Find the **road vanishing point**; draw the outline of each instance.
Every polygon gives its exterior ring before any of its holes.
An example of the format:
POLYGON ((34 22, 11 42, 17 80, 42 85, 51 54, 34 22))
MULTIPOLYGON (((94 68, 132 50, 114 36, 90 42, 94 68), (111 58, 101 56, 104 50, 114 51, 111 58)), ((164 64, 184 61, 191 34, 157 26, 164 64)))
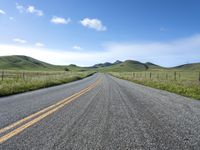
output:
POLYGON ((81 80, 57 86, 5 97, 0 98, 0 150, 27 150, 31 149, 46 150, 72 150, 86 150, 90 149, 99 150, 139 150, 181 150, 185 149, 200 150, 200 101, 191 99, 168 92, 147 87, 113 77, 108 74, 98 73, 81 80))

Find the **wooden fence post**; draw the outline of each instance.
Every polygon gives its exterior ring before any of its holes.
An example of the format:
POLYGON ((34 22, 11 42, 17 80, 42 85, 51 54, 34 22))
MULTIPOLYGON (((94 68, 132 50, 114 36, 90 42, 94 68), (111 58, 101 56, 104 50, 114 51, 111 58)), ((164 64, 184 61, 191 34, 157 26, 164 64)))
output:
POLYGON ((1 76, 3 82, 4 79, 4 71, 2 71, 2 75, 1 76))
POLYGON ((150 71, 150 80, 152 75, 150 71))
POLYGON ((199 83, 200 81, 200 71, 199 73, 199 83))
POLYGON ((25 73, 23 71, 23 75, 22 76, 24 81, 25 79, 25 73))
POLYGON ((174 73, 174 80, 176 80, 176 70, 174 73))

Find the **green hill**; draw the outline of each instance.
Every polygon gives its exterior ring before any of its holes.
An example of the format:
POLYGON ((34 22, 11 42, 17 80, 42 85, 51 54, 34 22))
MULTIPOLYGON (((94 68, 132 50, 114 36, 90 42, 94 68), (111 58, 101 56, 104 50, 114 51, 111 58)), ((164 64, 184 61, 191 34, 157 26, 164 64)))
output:
POLYGON ((12 70, 61 70, 64 69, 60 66, 57 66, 46 63, 35 59, 30 57, 18 55, 14 55, 12 56, 1 56, 0 59, 0 69, 3 70, 1 69, 12 70))
POLYGON ((163 70, 167 69, 170 70, 174 70, 195 71, 200 71, 200 63, 187 64, 171 68, 165 68, 149 62, 145 63, 142 63, 138 61, 131 60, 127 60, 123 62, 118 60, 117 61, 113 63, 109 63, 109 62, 97 64, 91 67, 80 67, 73 64, 66 66, 62 66, 54 65, 40 61, 36 59, 26 56, 16 55, 12 55, 14 56, 1 56, 0 59, 0 70, 20 70, 41 71, 65 71, 63 70, 70 71, 88 71, 88 70, 104 72, 132 72, 136 71, 157 70, 163 70))
POLYGON ((104 63, 96 64, 93 66, 91 67, 96 68, 105 67, 113 65, 112 63, 106 62, 104 63))
POLYGON ((200 71, 200 63, 193 63, 191 64, 186 64, 178 66, 171 68, 174 69, 182 70, 185 71, 183 70, 188 71, 200 71))
POLYGON ((97 70, 105 72, 121 72, 119 71, 124 72, 129 72, 140 71, 155 70, 159 70, 168 69, 163 67, 162 67, 158 65, 148 62, 146 63, 142 63, 138 61, 131 60, 127 60, 123 62, 118 60, 114 63, 109 65, 110 66, 104 66, 100 67, 99 66, 97 70))
POLYGON ((80 67, 75 65, 64 66, 54 65, 44 62, 38 60, 27 56, 17 55, 14 55, 10 56, 0 56, 0 70, 22 70, 39 71, 62 71, 66 70, 71 71, 87 71, 89 68, 80 67))
POLYGON ((140 62, 131 60, 126 60, 126 61, 119 63, 118 63, 105 67, 98 68, 99 72, 100 71, 108 72, 107 71, 116 72, 123 71, 121 72, 125 71, 123 72, 128 71, 126 72, 131 71, 144 71, 148 69, 148 66, 140 62))
POLYGON ((163 69, 165 68, 158 65, 154 64, 150 62, 148 62, 144 64, 149 68, 147 69, 154 69, 152 70, 157 69, 163 69))
POLYGON ((92 70, 92 68, 88 67, 82 67, 72 64, 67 66, 66 67, 71 71, 82 71, 80 72, 92 70))

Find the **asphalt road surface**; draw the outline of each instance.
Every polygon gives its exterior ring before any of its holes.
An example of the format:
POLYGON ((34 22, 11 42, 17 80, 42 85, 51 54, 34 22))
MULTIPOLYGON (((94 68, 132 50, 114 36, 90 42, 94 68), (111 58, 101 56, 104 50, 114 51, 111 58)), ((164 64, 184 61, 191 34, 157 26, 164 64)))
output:
POLYGON ((200 101, 194 100, 164 91, 147 87, 113 77, 107 74, 96 74, 82 80, 63 85, 6 97, 0 99, 0 149, 5 150, 10 149, 14 150, 21 149, 27 150, 32 149, 36 150, 63 149, 85 150, 90 149, 112 150, 123 149, 155 149, 160 150, 171 149, 175 150, 190 149, 200 149, 200 101))

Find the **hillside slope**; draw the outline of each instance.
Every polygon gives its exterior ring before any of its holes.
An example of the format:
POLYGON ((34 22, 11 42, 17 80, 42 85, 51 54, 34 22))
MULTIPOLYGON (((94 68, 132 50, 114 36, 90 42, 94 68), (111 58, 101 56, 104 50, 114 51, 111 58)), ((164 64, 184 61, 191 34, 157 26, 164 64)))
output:
POLYGON ((182 70, 185 71, 183 70, 188 71, 200 71, 200 63, 193 63, 191 64, 186 64, 178 66, 171 68, 174 69, 182 70))
POLYGON ((150 62, 148 62, 144 64, 149 68, 147 69, 166 69, 164 67, 154 64, 150 62))
POLYGON ((71 71, 88 71, 88 70, 104 72, 126 72, 143 71, 160 70, 164 70, 166 69, 171 70, 190 71, 200 71, 200 63, 186 64, 170 68, 165 68, 149 62, 145 63, 142 63, 138 61, 131 60, 127 60, 123 62, 118 60, 116 62, 112 63, 109 62, 97 64, 91 67, 82 67, 78 66, 71 64, 73 65, 64 66, 54 65, 26 56, 17 55, 14 55, 10 56, 0 56, 0 70, 16 70, 45 71, 62 71, 66 70, 71 71))
POLYGON ((18 55, 15 55, 11 56, 1 56, 0 59, 0 69, 13 70, 45 70, 43 71, 52 70, 64 70, 64 67, 62 66, 58 66, 46 63, 35 59, 30 57, 18 55))
POLYGON ((70 71, 86 71, 90 69, 91 68, 85 67, 81 67, 74 65, 63 66, 55 65, 50 64, 33 58, 27 56, 19 55, 14 55, 10 56, 0 56, 0 70, 22 70, 39 71, 65 71, 63 70, 70 71))
POLYGON ((126 61, 119 63, 115 64, 105 67, 98 68, 99 71, 111 72, 126 71, 144 71, 148 69, 148 66, 140 62, 131 60, 126 60, 126 61))

